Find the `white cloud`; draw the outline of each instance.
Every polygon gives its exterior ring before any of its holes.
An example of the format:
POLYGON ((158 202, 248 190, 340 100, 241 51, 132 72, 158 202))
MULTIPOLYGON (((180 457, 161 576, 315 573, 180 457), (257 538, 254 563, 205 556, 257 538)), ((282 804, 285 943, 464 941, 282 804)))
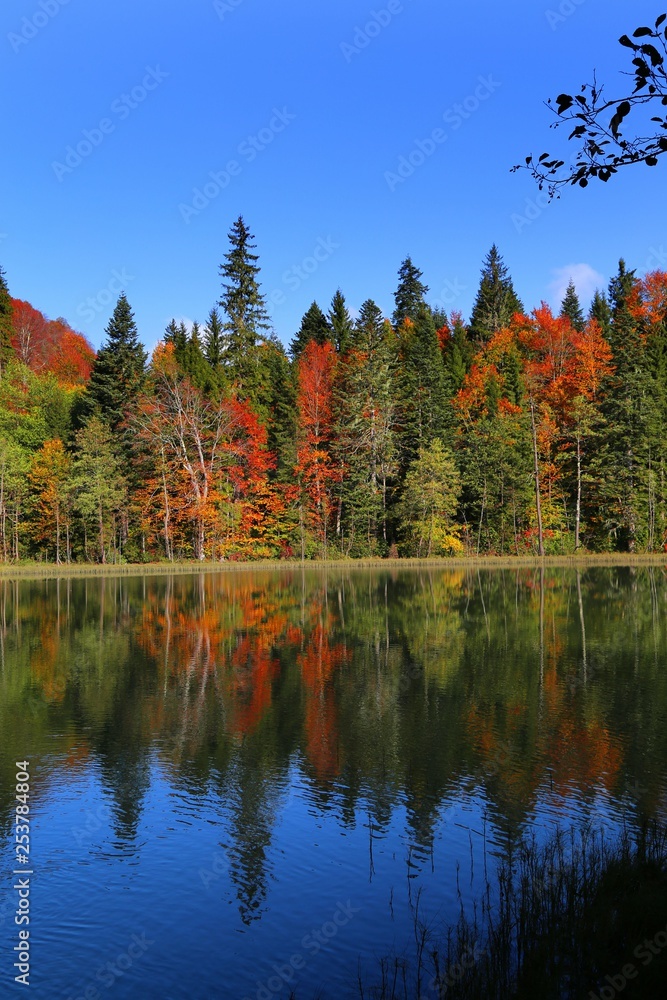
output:
POLYGON ((570 280, 573 281, 579 298, 584 308, 589 304, 596 289, 605 290, 607 282, 605 278, 586 262, 585 263, 571 264, 552 270, 553 278, 549 285, 550 299, 552 305, 555 309, 559 308, 570 280))

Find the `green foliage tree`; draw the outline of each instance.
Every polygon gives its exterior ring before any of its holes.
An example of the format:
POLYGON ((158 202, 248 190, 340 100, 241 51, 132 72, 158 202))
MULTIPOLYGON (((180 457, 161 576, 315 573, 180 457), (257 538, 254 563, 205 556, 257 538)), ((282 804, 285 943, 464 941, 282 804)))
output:
POLYGON ((419 448, 427 446, 434 437, 447 438, 451 433, 454 418, 450 403, 452 392, 447 383, 447 375, 437 333, 431 312, 425 304, 420 309, 415 322, 405 321, 398 330, 401 358, 398 393, 401 401, 401 464, 404 471, 417 456, 419 448))
POLYGON ((106 563, 110 555, 114 558, 120 555, 120 540, 121 512, 127 501, 126 481, 121 470, 121 463, 118 459, 109 427, 98 416, 94 416, 75 435, 75 454, 72 479, 73 491, 73 506, 82 518, 86 536, 89 528, 97 535, 97 558, 102 563, 106 563))
POLYGON ((338 289, 332 299, 330 310, 328 316, 332 332, 332 339, 338 354, 344 355, 348 349, 352 341, 354 325, 346 305, 345 299, 340 289, 338 289))
POLYGON ((297 359, 310 340, 314 340, 320 345, 332 339, 332 329, 329 321, 317 303, 313 302, 303 317, 300 328, 290 345, 290 354, 293 359, 297 359))
POLYGON ((473 308, 470 324, 470 334, 473 340, 479 343, 485 343, 499 330, 509 324, 514 313, 524 313, 524 308, 514 289, 512 280, 495 243, 485 258, 479 288, 473 308))
POLYGON ((576 291, 576 288, 572 279, 570 279, 563 299, 561 305, 560 316, 568 319, 575 330, 582 332, 585 325, 585 321, 581 307, 580 301, 576 291))
POLYGON ((107 338, 97 355, 86 391, 82 400, 81 416, 85 419, 96 413, 114 430, 120 425, 143 385, 147 355, 139 340, 133 314, 125 293, 121 293, 105 332, 107 338))
POLYGON ((240 215, 229 232, 230 248, 219 271, 223 280, 223 289, 219 303, 227 318, 224 323, 224 361, 230 377, 241 397, 253 401, 259 391, 259 363, 258 346, 270 324, 264 296, 260 292, 258 255, 252 252, 257 245, 252 242, 254 238, 240 215))
POLYGON ((399 282, 395 297, 395 308, 392 319, 396 327, 407 318, 416 322, 420 309, 425 305, 425 296, 428 292, 428 286, 421 281, 422 273, 413 263, 409 256, 402 262, 398 274, 399 282))
POLYGON ((449 554, 464 551, 454 523, 460 491, 460 477, 453 455, 444 448, 440 440, 434 438, 428 446, 420 448, 417 458, 411 463, 406 476, 401 498, 397 508, 400 530, 405 542, 406 554, 421 557, 449 554))
POLYGON ((214 372, 217 372, 223 362, 223 337, 224 333, 221 319, 217 309, 213 308, 210 312, 207 321, 204 334, 204 352, 206 359, 214 372))
POLYGON ((11 339, 13 331, 12 326, 12 318, 13 308, 4 270, 0 265, 0 373, 1 373, 14 352, 11 345, 11 339))

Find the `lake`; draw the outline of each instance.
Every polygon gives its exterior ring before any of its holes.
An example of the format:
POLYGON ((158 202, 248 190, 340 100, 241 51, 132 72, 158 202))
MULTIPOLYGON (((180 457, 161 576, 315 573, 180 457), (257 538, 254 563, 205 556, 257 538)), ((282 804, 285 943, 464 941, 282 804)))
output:
POLYGON ((298 568, 196 574, 0 581, 0 829, 2 837, 0 916, 0 995, 20 995, 10 957, 17 942, 14 819, 16 762, 28 762, 30 779, 30 981, 33 997, 97 1000, 211 998, 266 1000, 296 992, 298 999, 358 997, 357 977, 372 986, 384 955, 413 956, 415 916, 438 933, 478 896, 488 871, 523 834, 542 840, 557 826, 586 825, 611 836, 624 825, 667 814, 667 577, 663 567, 495 570, 298 568))

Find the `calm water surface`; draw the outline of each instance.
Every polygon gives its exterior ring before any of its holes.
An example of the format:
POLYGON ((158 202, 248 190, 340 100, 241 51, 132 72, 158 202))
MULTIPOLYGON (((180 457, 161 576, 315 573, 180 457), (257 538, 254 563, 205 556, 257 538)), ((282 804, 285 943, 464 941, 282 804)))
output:
POLYGON ((13 797, 15 761, 31 761, 31 997, 93 1000, 211 998, 266 1000, 273 998, 354 997, 358 971, 368 984, 377 979, 379 957, 392 953, 412 956, 415 911, 436 930, 450 923, 483 887, 483 875, 522 834, 544 838, 556 825, 587 824, 610 832, 667 811, 666 573, 662 568, 581 571, 248 571, 182 576, 0 582, 0 995, 22 995, 12 970, 15 924, 13 797))

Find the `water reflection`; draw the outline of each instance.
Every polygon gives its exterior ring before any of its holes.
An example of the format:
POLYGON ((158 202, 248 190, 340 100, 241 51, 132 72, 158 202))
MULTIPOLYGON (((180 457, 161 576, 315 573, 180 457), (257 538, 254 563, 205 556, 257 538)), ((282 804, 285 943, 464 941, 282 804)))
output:
POLYGON ((541 809, 554 817, 646 816, 664 811, 667 703, 665 663, 665 574, 661 569, 578 571, 250 571, 184 576, 0 582, 0 722, 2 730, 0 819, 8 832, 14 764, 28 748, 45 763, 32 794, 46 796, 53 775, 61 782, 93 766, 109 805, 110 823, 119 850, 134 846, 156 767, 182 801, 182 821, 220 820, 225 826, 224 851, 242 920, 247 926, 266 911, 270 882, 279 875, 272 841, 297 787, 307 802, 314 829, 320 815, 334 816, 342 831, 366 824, 372 878, 373 854, 399 816, 405 816, 406 858, 417 872, 432 864, 435 834, 456 808, 472 802, 500 843, 517 836, 541 809))

